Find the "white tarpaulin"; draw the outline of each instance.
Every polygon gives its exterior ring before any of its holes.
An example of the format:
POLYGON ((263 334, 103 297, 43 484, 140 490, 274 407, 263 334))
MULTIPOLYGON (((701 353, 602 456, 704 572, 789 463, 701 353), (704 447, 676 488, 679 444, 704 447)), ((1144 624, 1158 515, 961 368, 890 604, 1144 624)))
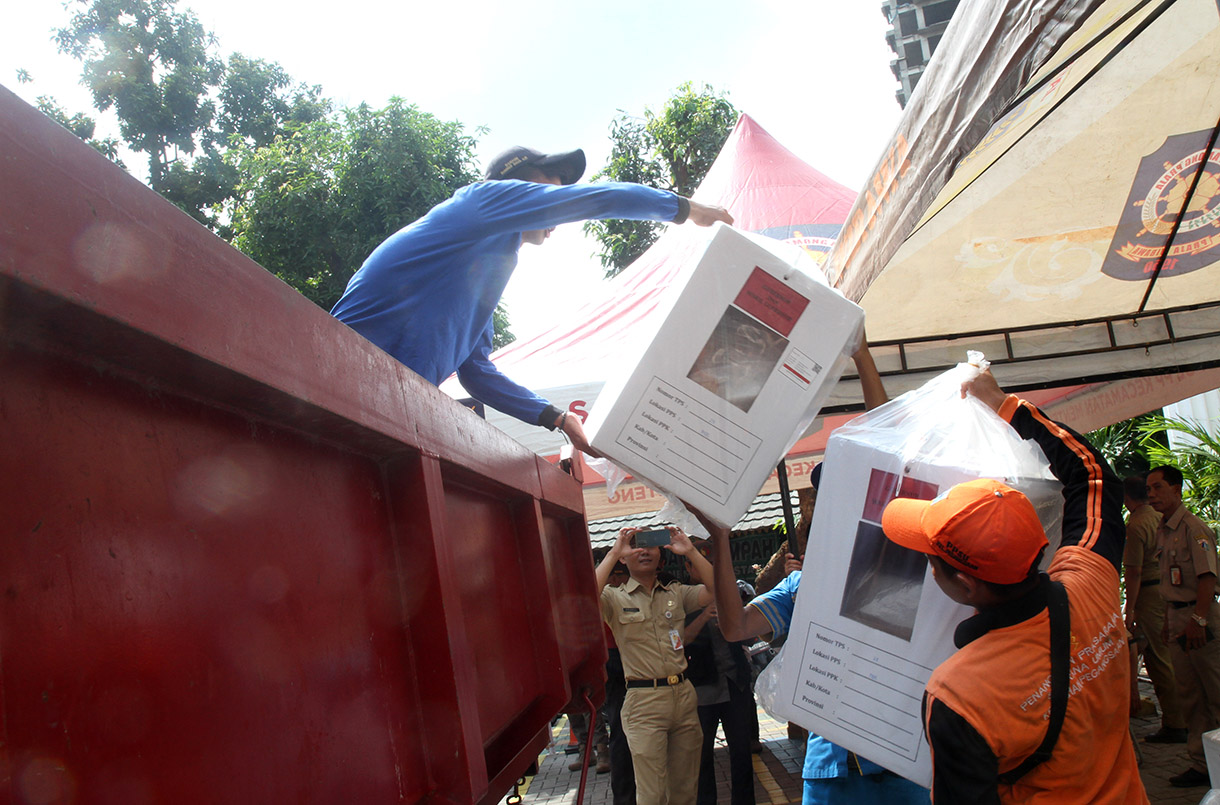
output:
POLYGON ((1046 388, 1220 366, 1220 159, 1215 147, 1220 105, 1220 15, 1216 0, 1116 0, 1085 2, 968 0, 959 7, 869 187, 861 194, 829 259, 829 275, 838 288, 865 308, 876 355, 892 394, 917 386, 973 348, 986 353, 1001 384, 1011 390, 1046 388))

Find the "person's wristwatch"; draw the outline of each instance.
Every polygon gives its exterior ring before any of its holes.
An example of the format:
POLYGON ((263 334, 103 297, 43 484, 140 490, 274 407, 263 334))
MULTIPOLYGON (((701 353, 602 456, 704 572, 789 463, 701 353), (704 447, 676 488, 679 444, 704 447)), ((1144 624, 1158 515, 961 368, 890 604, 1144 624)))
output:
POLYGON ((1202 627, 1206 627, 1208 624, 1208 620, 1201 616, 1196 613, 1191 613, 1191 620, 1199 626, 1202 627))

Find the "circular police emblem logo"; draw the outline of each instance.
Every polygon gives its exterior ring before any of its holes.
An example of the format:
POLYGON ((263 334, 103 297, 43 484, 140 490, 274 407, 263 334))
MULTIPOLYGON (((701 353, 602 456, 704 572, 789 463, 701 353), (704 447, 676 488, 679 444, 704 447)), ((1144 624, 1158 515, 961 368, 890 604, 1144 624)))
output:
POLYGON ((1212 150, 1205 160, 1204 153, 1211 131, 1205 131, 1168 137, 1162 147, 1142 160, 1102 269, 1105 274, 1120 279, 1145 280, 1160 266, 1160 277, 1188 273, 1216 262, 1220 257, 1220 190, 1220 151, 1212 150))

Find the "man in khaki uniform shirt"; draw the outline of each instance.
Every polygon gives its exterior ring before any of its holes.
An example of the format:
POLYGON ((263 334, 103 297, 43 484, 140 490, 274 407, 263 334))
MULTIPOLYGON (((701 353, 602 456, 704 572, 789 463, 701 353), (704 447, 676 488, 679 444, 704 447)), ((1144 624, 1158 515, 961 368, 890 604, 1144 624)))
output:
POLYGON ((1145 741, 1151 743, 1185 743, 1187 738, 1186 722, 1182 713, 1168 645, 1163 634, 1166 604, 1159 591, 1160 577, 1160 548, 1157 541, 1157 532, 1162 516, 1148 504, 1146 479, 1142 476, 1130 476, 1123 480, 1124 504, 1128 511, 1123 567, 1126 596, 1125 620, 1128 631, 1145 637, 1144 664, 1161 707, 1162 725, 1159 731, 1145 737, 1145 741))
POLYGON ((1206 786, 1208 779, 1201 735, 1206 731, 1220 727, 1220 641, 1212 638, 1220 625, 1220 609, 1215 600, 1217 561, 1215 536, 1211 529, 1182 505, 1182 475, 1175 467, 1163 466, 1151 470, 1147 479, 1150 505, 1163 516, 1157 535, 1161 548, 1160 567, 1161 578, 1160 591, 1166 602, 1165 628, 1183 710, 1188 716, 1187 752, 1191 765, 1186 771, 1170 779, 1172 785, 1180 787, 1206 786))
MULTIPOLYGON (((704 585, 661 584, 656 577, 661 563, 661 547, 637 547, 635 541, 641 529, 624 529, 597 569, 603 618, 609 626, 620 651, 628 692, 620 715, 635 769, 637 805, 693 805, 696 799, 702 736, 694 687, 685 679, 686 663, 683 634, 686 612, 708 606, 713 596, 704 585), (620 559, 627 567, 632 577, 618 588, 606 586, 612 569, 620 559)), ((711 580, 711 566, 680 529, 669 527, 669 551, 689 558, 697 578, 711 580)))

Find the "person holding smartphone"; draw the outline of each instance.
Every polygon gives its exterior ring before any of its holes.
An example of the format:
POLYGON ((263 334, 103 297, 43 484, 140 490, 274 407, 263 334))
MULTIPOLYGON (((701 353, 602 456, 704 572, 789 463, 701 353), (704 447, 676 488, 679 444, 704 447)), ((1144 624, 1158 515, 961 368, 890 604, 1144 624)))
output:
POLYGON ((686 677, 684 630, 686 613, 709 605, 713 596, 705 584, 662 583, 658 578, 663 549, 689 559, 695 579, 711 582, 712 568, 681 529, 672 526, 662 530, 623 529, 596 571, 603 618, 610 628, 621 655, 627 689, 621 716, 635 771, 637 805, 695 805, 702 738, 695 690, 686 677), (617 562, 625 563, 631 578, 616 588, 607 583, 617 562))

